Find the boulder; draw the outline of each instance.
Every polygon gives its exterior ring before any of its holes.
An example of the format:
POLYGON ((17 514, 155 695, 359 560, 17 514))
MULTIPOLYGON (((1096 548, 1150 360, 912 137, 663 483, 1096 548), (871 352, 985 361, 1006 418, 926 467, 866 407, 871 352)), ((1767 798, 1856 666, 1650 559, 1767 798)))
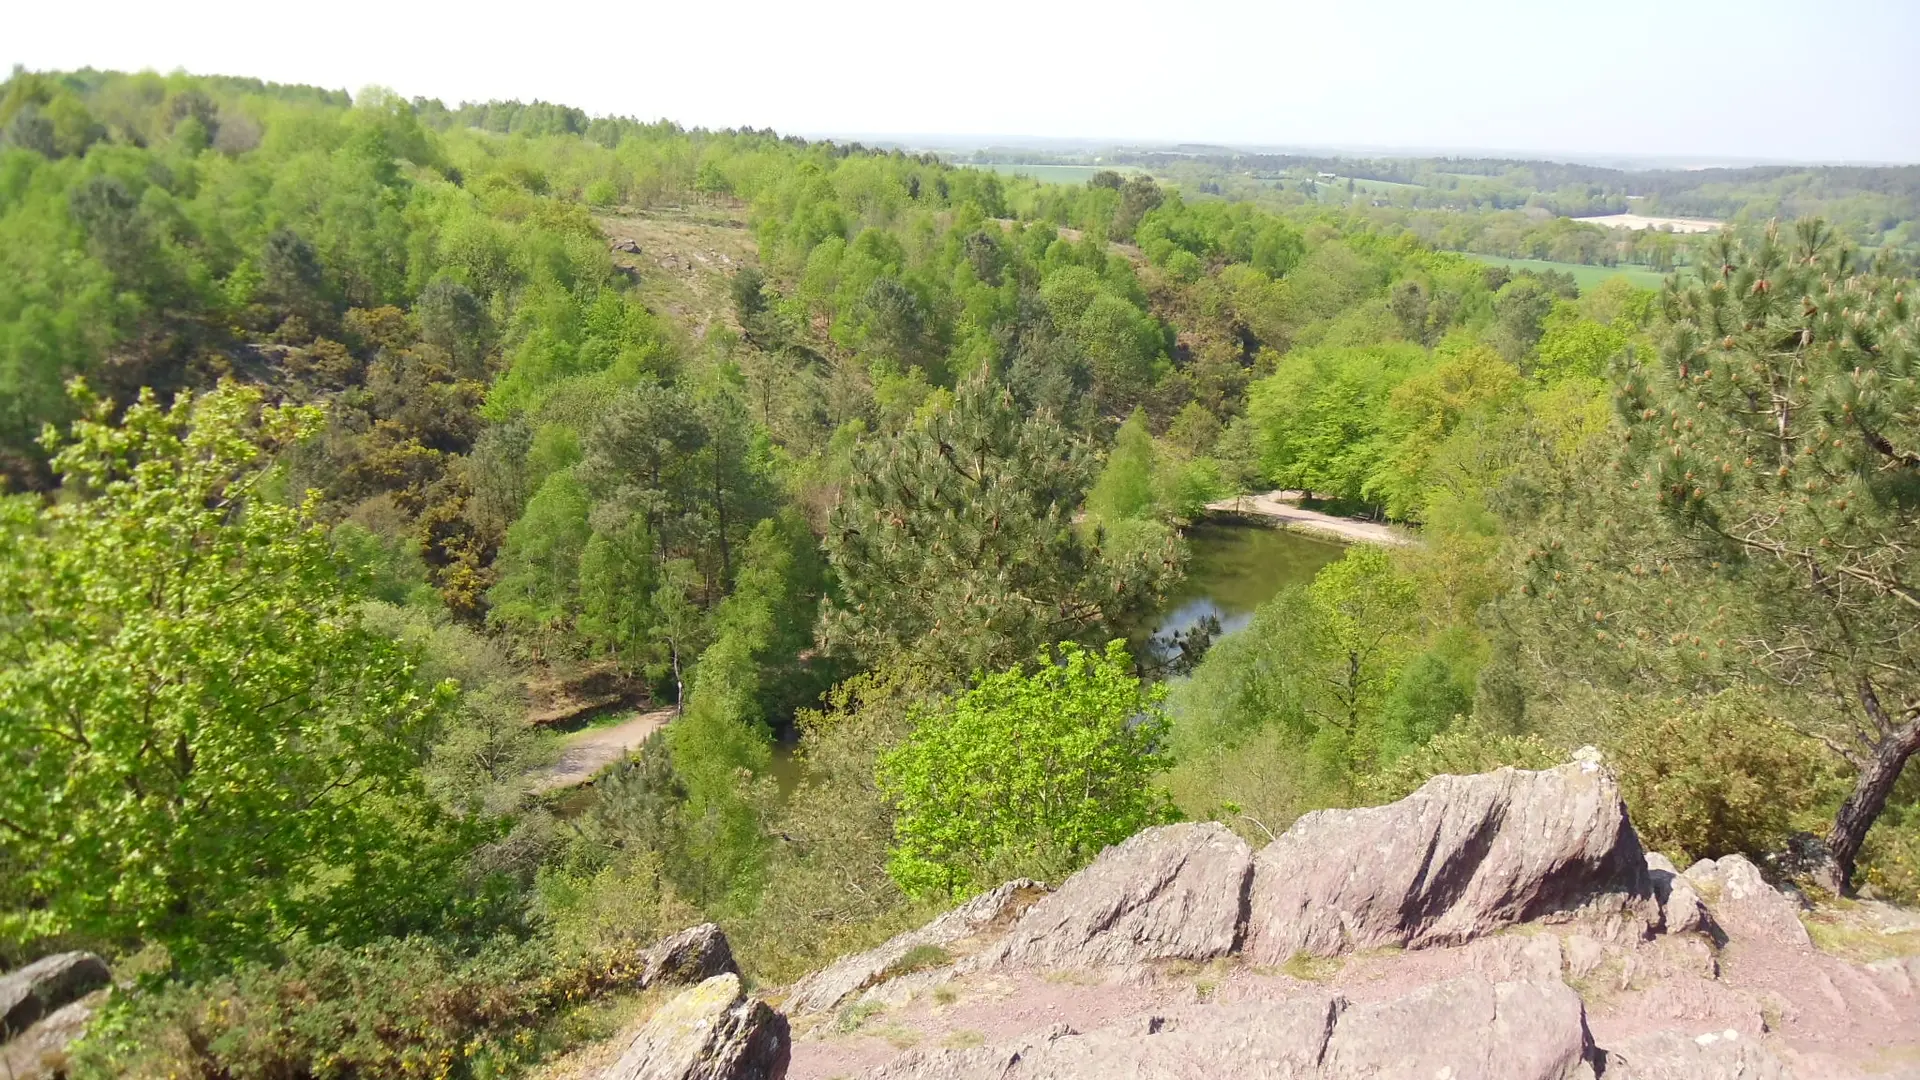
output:
POLYGON ((1669 1030, 1633 1038, 1605 1052, 1605 1080, 1791 1080, 1793 1074, 1755 1038, 1729 1029, 1695 1036, 1669 1030))
POLYGON ((1146 829, 1121 844, 1106 849, 1091 865, 1067 879, 1057 891, 1029 907, 994 949, 977 957, 979 967, 1010 965, 1046 968, 1086 968, 1133 965, 1160 959, 1205 960, 1234 953, 1241 940, 1253 857, 1247 844, 1222 825, 1189 823, 1146 829))
POLYGON ((87 952, 67 952, 46 957, 0 977, 0 1040, 22 1032, 44 1016, 107 984, 111 977, 108 967, 98 956, 87 952))
POLYGON ((904 972, 903 965, 916 950, 949 952, 963 942, 1006 926, 1048 891, 1043 884, 1020 878, 969 900, 922 927, 900 934, 871 950, 842 958, 793 985, 783 1005, 790 1015, 834 1010, 857 993, 904 972))
POLYGON ((1714 921, 1729 940, 1762 939, 1793 946, 1811 948, 1811 938, 1799 918, 1801 904, 1767 883, 1757 867, 1743 856, 1734 853, 1715 861, 1701 860, 1687 870, 1685 876, 1707 899, 1714 921))
POLYGON ((718 975, 739 973, 723 930, 713 923, 706 923, 684 930, 661 941, 646 952, 641 980, 642 987, 649 988, 659 985, 694 985, 718 975))
POLYGON ((92 1017, 95 1005, 104 994, 96 994, 67 1004, 49 1014, 0 1046, 0 1076, 13 1080, 43 1080, 66 1075, 67 1047, 83 1034, 92 1017))
POLYGON ((1124 1076, 1141 1080, 1267 1080, 1359 1080, 1364 1077, 1444 1077, 1465 1080, 1591 1080, 1590 1043, 1579 998, 1563 985, 1498 984, 1471 977, 1430 987, 1393 1002, 1352 1007, 1341 997, 1319 994, 1280 1000, 1198 1007, 1172 1016, 1152 1016, 1081 1035, 1063 1024, 1003 1045, 961 1050, 913 1051, 869 1074, 870 1080, 1095 1080, 1124 1076))
POLYGON ((1245 952, 1254 963, 1280 964, 1296 953, 1332 955, 1353 949, 1459 944, 1525 921, 1578 914, 1656 924, 1660 918, 1643 851, 1631 826, 1614 777, 1588 761, 1545 771, 1502 770, 1476 776, 1437 776, 1412 795, 1389 806, 1307 813, 1255 858, 1245 952))
POLYGON ((783 1080, 792 1052, 787 1020, 764 1002, 746 995, 736 974, 728 973, 712 977, 662 1005, 633 1038, 618 1061, 602 1075, 602 1080, 783 1080))
POLYGON ((1667 857, 1657 852, 1648 851, 1646 857, 1651 887, 1662 912, 1665 932, 1671 934, 1698 932, 1716 937, 1718 930, 1702 897, 1689 878, 1682 874, 1667 857))

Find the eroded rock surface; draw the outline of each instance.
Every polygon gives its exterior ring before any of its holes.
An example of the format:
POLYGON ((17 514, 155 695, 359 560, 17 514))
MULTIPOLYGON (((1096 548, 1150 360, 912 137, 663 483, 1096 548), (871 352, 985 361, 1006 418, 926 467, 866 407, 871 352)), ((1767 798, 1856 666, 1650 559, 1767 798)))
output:
POLYGON ((1296 953, 1326 956, 1357 949, 1458 944, 1525 921, 1574 913, 1658 923, 1659 917, 1645 858, 1611 774, 1589 762, 1538 772, 1507 769, 1478 776, 1436 776, 1413 795, 1390 806, 1310 813, 1261 851, 1255 862, 1245 953, 1254 963, 1279 964, 1296 953))
POLYGON ((722 974, 739 974, 726 935, 716 924, 707 923, 686 929, 659 942, 646 952, 641 986, 650 988, 661 985, 695 985, 722 974))
POLYGON ((709 979, 664 1004, 631 1040, 617 1063, 602 1074, 601 1080, 783 1080, 792 1054, 787 1019, 761 1000, 745 995, 737 975, 728 972, 709 979))
POLYGON ((1234 953, 1241 939, 1253 859, 1249 846, 1221 824, 1176 824, 1145 830, 1109 850, 1026 911, 997 946, 980 957, 982 967, 1003 964, 1063 968, 1122 966, 1164 959, 1205 960, 1234 953))
POLYGON ((41 1018, 107 984, 111 977, 108 967, 98 956, 87 952, 69 952, 46 957, 0 977, 0 1040, 24 1031, 41 1018))
POLYGON ((1060 1024, 1032 1037, 990 1047, 912 1052, 870 1074, 873 1080, 1101 1080, 1114 1076, 1149 1080, 1250 1080, 1257 1077, 1308 1080, 1357 1080, 1364 1077, 1446 1077, 1457 1080, 1591 1080, 1590 1045, 1579 998, 1562 984, 1493 983, 1468 977, 1426 988, 1393 1003, 1353 1006, 1337 995, 1308 995, 1290 1000, 1200 1008, 1082 1034, 1060 1024))
POLYGON ((872 950, 844 957, 793 985, 783 1006, 790 1015, 833 1010, 861 991, 903 972, 902 964, 917 950, 948 950, 961 942, 1004 928, 1048 891, 1042 883, 1020 878, 971 899, 920 928, 898 935, 872 950))
POLYGON ((1630 1040, 1618 1046, 1607 1048, 1605 1080, 1791 1080, 1793 1074, 1755 1038, 1732 1030, 1690 1036, 1680 1031, 1668 1030, 1630 1040))

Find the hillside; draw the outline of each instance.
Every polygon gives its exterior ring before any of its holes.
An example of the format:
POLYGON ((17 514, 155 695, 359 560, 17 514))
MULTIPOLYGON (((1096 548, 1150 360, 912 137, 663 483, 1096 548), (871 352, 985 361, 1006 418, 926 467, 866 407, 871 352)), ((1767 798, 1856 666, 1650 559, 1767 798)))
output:
POLYGON ((744 1051, 769 1048, 776 999, 811 1075, 880 1065, 911 1041, 923 1068, 967 1071, 1036 1032, 1051 1001, 1085 1034, 1054 1033, 1046 1059, 1166 1052, 1106 1026, 1198 1005, 1198 982, 1277 1025, 1326 1018, 1312 1057, 1419 985, 1480 971, 1448 1007, 1487 1017, 1504 992, 1542 1009, 1575 1072, 1651 1030, 1735 1029, 1790 1066, 1868 1068, 1819 1036, 1884 995, 1901 1020, 1893 971, 1831 965, 1797 940, 1744 968, 1736 914, 1757 869, 1806 898, 1830 949, 1860 947, 1866 915, 1920 902, 1920 541, 1920 322, 1906 265, 1844 220, 1749 221, 1713 235, 1620 238, 1533 207, 1414 208, 1106 169, 1057 185, 858 144, 596 114, 546 101, 447 102, 182 74, 18 71, 0 94, 0 965, 59 1026, 66 1077, 504 1080, 564 1067, 644 1015, 704 1019, 744 1051), (1431 835, 1454 863, 1339 839, 1430 783, 1472 804, 1431 835), (1732 940, 1658 931, 1643 848, 1685 865, 1732 940), (1573 820, 1599 831, 1543 878, 1523 843, 1499 883, 1452 887, 1510 824, 1549 833, 1573 820), (1655 289, 1473 257, 1507 242, 1545 243, 1555 264, 1693 255, 1655 289), (1611 779, 1504 817, 1488 807, 1590 746, 1611 779), (937 938, 1009 895, 1034 904, 982 948, 937 938), (1683 994, 1667 1013, 1595 973, 1631 960, 1683 994), (1259 860, 1325 843, 1284 888, 1235 887, 1259 860), (932 995, 863 1016, 838 999, 872 981, 932 995), (1562 928, 1566 889, 1610 904, 1620 927, 1562 928), (1334 534, 1316 543, 1226 520, 1238 508, 1334 534), (1498 930, 1553 932, 1562 980, 1514 978, 1550 948, 1498 930), (1802 961, 1841 996, 1776 977, 1802 961), (1148 965, 1135 983, 1065 973, 1148 965))

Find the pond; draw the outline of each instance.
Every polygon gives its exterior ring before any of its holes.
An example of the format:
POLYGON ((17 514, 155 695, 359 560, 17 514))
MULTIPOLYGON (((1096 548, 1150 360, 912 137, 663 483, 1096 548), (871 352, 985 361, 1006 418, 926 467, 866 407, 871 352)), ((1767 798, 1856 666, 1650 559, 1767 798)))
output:
POLYGON ((1255 609, 1286 586, 1308 583, 1320 568, 1342 557, 1344 545, 1258 524, 1216 519, 1198 521, 1183 533, 1191 551, 1185 579, 1167 597, 1147 634, 1146 647, 1160 663, 1169 663, 1181 654, 1181 642, 1210 619, 1218 621, 1217 636, 1243 629, 1252 619, 1255 609))

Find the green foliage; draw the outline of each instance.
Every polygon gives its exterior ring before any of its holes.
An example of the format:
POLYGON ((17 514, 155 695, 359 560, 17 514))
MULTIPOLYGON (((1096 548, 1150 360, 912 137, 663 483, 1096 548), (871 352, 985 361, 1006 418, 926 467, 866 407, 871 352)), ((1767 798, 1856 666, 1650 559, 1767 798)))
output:
POLYGON ((243 964, 227 975, 199 984, 174 984, 117 993, 76 1049, 70 1068, 76 1077, 187 1078, 206 1080, 237 1076, 308 1076, 318 1078, 439 1076, 469 1078, 502 1075, 532 1063, 564 1041, 563 1016, 576 1002, 633 985, 644 965, 641 950, 629 947, 555 956, 536 941, 495 940, 467 956, 420 936, 352 948, 333 944, 299 945, 281 965, 243 964))
POLYGON ((1162 692, 1141 687, 1123 643, 1115 640, 1101 654, 1064 642, 1056 659, 1042 655, 1030 672, 1019 669, 977 677, 975 686, 942 705, 920 711, 904 744, 879 760, 879 784, 898 809, 889 872, 909 894, 950 896, 974 890, 982 867, 1050 849, 1084 861, 1143 827, 1171 819, 1172 806, 1153 778, 1168 766, 1166 722, 1158 710, 1162 692))
POLYGON ((1458 724, 1389 765, 1364 777, 1357 792, 1366 803, 1383 804, 1406 797, 1435 775, 1471 775, 1501 768, 1546 769, 1562 763, 1566 757, 1535 736, 1507 734, 1492 730, 1481 723, 1458 724))
POLYGON ((500 580, 489 593, 493 620, 539 637, 564 628, 575 611, 582 556, 591 538, 588 521, 589 501, 584 487, 569 469, 550 474, 528 504, 526 512, 509 530, 499 559, 500 580))
POLYGON ((972 669, 1003 668, 1054 640, 1099 637, 1156 597, 1178 564, 1171 546, 1120 553, 1072 524, 1091 477, 1085 448, 1044 415, 1023 418, 1007 391, 978 378, 963 386, 954 405, 897 437, 863 443, 841 502, 833 509, 823 547, 838 578, 840 595, 824 617, 823 632, 830 643, 853 650, 871 662, 907 654, 959 676, 972 669))
POLYGON ((1635 827, 1648 847, 1673 854, 1684 862, 1736 853, 1778 851, 1792 831, 1817 818, 1833 791, 1834 772, 1818 744, 1770 715, 1766 700, 1749 690, 1736 689, 1663 708, 1649 702, 1635 721, 1623 727, 1611 750, 1635 827))
POLYGON ((1153 517, 1156 510, 1154 484, 1156 467, 1155 450, 1144 411, 1137 409, 1118 431, 1104 467, 1087 497, 1088 511, 1100 521, 1113 524, 1132 519, 1153 517))
POLYGON ((163 408, 147 395, 114 425, 111 405, 77 394, 88 415, 49 447, 70 496, 49 507, 18 499, 6 503, 0 543, 0 762, 0 842, 6 863, 26 870, 4 886, 4 936, 60 934, 165 942, 182 961, 261 951, 287 936, 365 938, 434 902, 430 883, 452 853, 417 773, 448 704, 449 690, 424 687, 405 653, 362 625, 354 584, 306 505, 286 506, 268 496, 270 450, 313 431, 317 418, 309 409, 261 406, 260 392, 228 386, 163 408))

